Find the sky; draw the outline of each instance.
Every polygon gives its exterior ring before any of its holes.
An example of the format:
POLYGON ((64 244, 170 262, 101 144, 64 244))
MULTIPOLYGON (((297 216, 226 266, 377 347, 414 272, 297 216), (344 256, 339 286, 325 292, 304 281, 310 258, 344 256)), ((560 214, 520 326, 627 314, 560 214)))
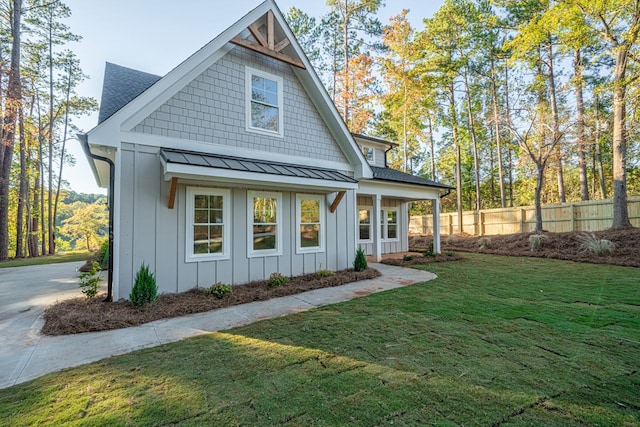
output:
MULTIPOLYGON (((82 37, 81 41, 68 46, 79 58, 82 69, 90 77, 77 88, 78 94, 100 100, 105 63, 109 62, 157 75, 164 75, 247 13, 262 2, 257 0, 65 0, 65 4, 71 9, 72 15, 66 22, 72 32, 82 37)), ((423 28, 423 18, 429 18, 443 4, 444 0, 387 0, 378 15, 383 24, 387 24, 390 17, 398 14, 403 9, 410 9, 408 17, 413 27, 419 30, 423 28)), ((68 144, 70 153, 77 160, 74 167, 65 166, 63 178, 69 182, 71 189, 79 193, 105 193, 106 189, 101 189, 96 185, 88 163, 78 142, 74 140, 68 144)), ((275 0, 284 15, 294 5, 311 16, 320 17, 328 11, 325 0, 275 0)), ((83 132, 91 130, 97 123, 97 112, 87 117, 75 118, 74 121, 83 132)))

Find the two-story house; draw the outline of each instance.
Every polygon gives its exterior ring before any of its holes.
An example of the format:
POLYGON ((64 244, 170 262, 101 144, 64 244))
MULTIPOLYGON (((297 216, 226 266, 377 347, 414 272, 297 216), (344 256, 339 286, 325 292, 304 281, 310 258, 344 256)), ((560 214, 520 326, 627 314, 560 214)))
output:
MULTIPOLYGON (((218 282, 238 284, 269 277, 272 272, 295 275, 326 269, 337 270, 351 267, 358 246, 377 259, 384 253, 404 251, 408 248, 408 202, 416 200, 432 200, 434 211, 439 211, 441 197, 450 187, 387 168, 384 157, 391 144, 379 139, 350 133, 273 0, 266 0, 163 77, 111 64, 106 65, 98 125, 80 138, 99 185, 108 188, 111 238, 109 292, 115 299, 128 298, 137 270, 145 262, 155 274, 160 292, 177 292, 218 282)), ((434 250, 439 251, 439 236, 435 236, 434 250)))

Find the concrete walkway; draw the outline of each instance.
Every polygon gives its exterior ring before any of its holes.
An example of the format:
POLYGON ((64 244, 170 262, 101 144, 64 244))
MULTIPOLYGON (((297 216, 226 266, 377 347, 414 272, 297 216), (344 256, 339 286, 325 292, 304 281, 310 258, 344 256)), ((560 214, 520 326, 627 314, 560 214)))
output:
MULTIPOLYGON (((37 378, 48 373, 92 362, 112 356, 124 354, 135 350, 177 341, 185 338, 249 324, 260 320, 278 317, 383 291, 434 279, 436 274, 423 271, 380 264, 369 264, 383 273, 381 277, 348 284, 342 286, 315 290, 295 295, 257 302, 181 317, 151 322, 140 326, 109 331, 86 333, 55 337, 42 335, 40 331, 44 322, 41 315, 33 322, 28 330, 21 328, 11 333, 5 327, 0 332, 0 389, 37 378)), ((0 273, 0 282, 4 282, 4 278, 0 273)), ((6 288, 2 293, 4 302, 6 288)))

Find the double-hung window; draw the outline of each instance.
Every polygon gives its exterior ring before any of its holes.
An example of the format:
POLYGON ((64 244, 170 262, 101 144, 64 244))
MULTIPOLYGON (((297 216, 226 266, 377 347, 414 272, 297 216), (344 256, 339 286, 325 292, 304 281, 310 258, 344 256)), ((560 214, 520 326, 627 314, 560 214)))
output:
POLYGON ((228 259, 230 254, 230 231, 231 227, 230 202, 230 191, 223 189, 212 189, 192 187, 187 187, 187 202, 186 261, 190 262, 220 259, 228 259))
POLYGON ((362 151, 365 157, 369 164, 374 164, 375 162, 375 152, 374 148, 366 146, 362 146, 362 151))
POLYGON ((248 240, 249 256, 282 255, 282 197, 281 193, 271 193, 250 191, 248 194, 248 221, 250 228, 248 235, 248 240))
POLYGON ((372 211, 371 207, 359 207, 359 240, 361 241, 368 242, 372 241, 372 237, 371 220, 372 216, 371 215, 372 211))
POLYGON ((264 133, 279 136, 283 136, 283 78, 256 69, 245 67, 246 81, 246 111, 247 129, 250 131, 264 133))
POLYGON ((296 233, 297 253, 314 252, 320 252, 324 250, 324 220, 325 212, 324 197, 317 195, 311 195, 297 194, 296 200, 297 234, 296 233))
POLYGON ((398 210, 394 208, 381 209, 380 216, 382 232, 382 240, 398 240, 398 210))

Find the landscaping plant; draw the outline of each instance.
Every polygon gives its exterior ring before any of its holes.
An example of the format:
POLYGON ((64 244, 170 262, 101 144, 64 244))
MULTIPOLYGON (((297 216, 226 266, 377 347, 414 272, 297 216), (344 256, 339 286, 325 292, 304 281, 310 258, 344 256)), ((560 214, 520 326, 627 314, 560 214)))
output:
POLYGON ((288 281, 288 277, 285 276, 280 273, 276 272, 275 272, 270 275, 267 284, 272 287, 278 287, 284 284, 288 281))
POLYGON ((101 269, 101 267, 99 263, 94 260, 91 264, 91 269, 87 272, 81 272, 79 276, 80 280, 79 287, 82 288, 81 292, 89 298, 92 298, 96 296, 98 292, 98 285, 101 280, 99 276, 101 269))
POLYGON ((599 256, 611 255, 615 249, 615 245, 612 241, 605 239, 600 239, 592 233, 584 233, 578 237, 578 238, 584 251, 588 251, 593 253, 599 256))
POLYGON ((543 241, 548 239, 548 237, 542 234, 533 234, 528 237, 531 252, 538 250, 542 245, 543 241))
POLYGON ((362 271, 367 270, 368 266, 365 254, 362 248, 358 248, 355 259, 353 263, 354 269, 357 271, 362 271))
POLYGON ((232 294, 232 286, 221 282, 217 282, 206 289, 206 293, 214 296, 219 299, 221 299, 227 295, 232 294))
POLYGON ((132 291, 129 296, 129 298, 133 305, 137 307, 141 307, 146 304, 154 301, 158 298, 157 291, 156 281, 153 274, 149 272, 149 268, 143 263, 135 278, 135 282, 132 291))

